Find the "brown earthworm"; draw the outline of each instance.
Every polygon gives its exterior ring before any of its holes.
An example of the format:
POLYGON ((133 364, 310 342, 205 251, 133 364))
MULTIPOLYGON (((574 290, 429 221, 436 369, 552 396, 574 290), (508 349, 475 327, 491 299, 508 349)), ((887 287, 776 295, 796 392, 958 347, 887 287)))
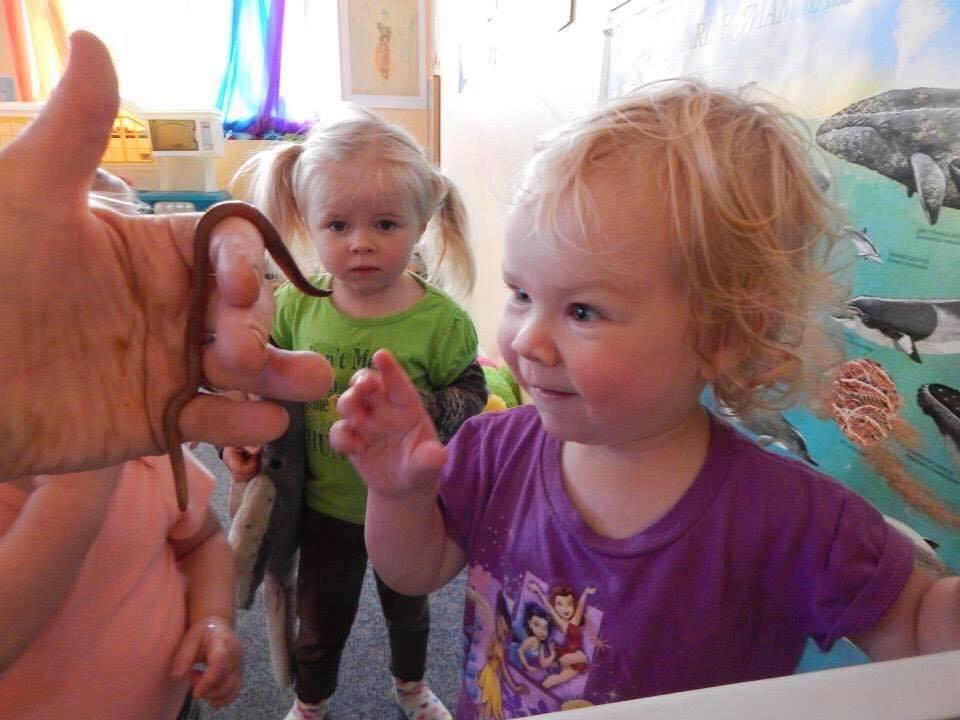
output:
POLYGON ((187 323, 185 334, 185 378, 183 386, 167 400, 162 419, 162 429, 173 472, 178 507, 181 512, 186 510, 188 503, 188 490, 179 427, 179 416, 184 406, 193 399, 202 383, 201 350, 204 343, 206 308, 209 296, 210 259, 209 254, 210 235, 214 227, 227 217, 239 217, 252 223, 262 235, 265 249, 296 288, 308 295, 319 297, 331 295, 331 291, 313 286, 302 274, 277 231, 265 216, 252 205, 239 201, 225 201, 211 206, 200 219, 196 227, 193 242, 193 264, 187 323))

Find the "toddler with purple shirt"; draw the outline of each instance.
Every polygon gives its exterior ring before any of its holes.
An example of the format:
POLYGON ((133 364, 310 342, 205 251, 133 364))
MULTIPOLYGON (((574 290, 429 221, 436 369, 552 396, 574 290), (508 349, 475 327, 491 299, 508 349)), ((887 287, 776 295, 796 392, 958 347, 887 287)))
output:
POLYGON ((377 571, 398 593, 428 593, 468 568, 464 671, 457 718, 511 718, 792 673, 809 637, 825 649, 847 636, 875 660, 960 648, 960 582, 916 566, 912 545, 855 493, 804 464, 764 450, 700 405, 705 387, 738 413, 766 405, 798 388, 806 369, 802 356, 813 313, 833 289, 824 263, 842 222, 811 173, 797 121, 770 104, 684 80, 645 88, 563 128, 536 148, 507 224, 502 272, 509 292, 498 336, 500 353, 534 404, 470 419, 446 448, 439 443, 416 392, 392 355, 381 350, 340 398, 332 439, 367 481, 366 543, 377 571))

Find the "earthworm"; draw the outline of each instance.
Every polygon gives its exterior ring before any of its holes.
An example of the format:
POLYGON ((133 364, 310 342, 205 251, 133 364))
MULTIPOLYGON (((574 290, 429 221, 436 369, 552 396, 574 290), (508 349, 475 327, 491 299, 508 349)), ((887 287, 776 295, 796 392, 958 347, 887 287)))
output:
POLYGON ((313 286, 303 275, 282 240, 278 232, 264 215, 252 205, 239 201, 224 201, 211 206, 200 219, 195 230, 193 242, 194 263, 191 276, 191 288, 185 338, 185 378, 183 386, 167 400, 162 419, 162 430, 173 473, 178 507, 181 512, 186 510, 188 503, 188 490, 179 427, 179 417, 183 408, 195 395, 202 382, 201 351, 204 341, 206 308, 209 296, 208 282, 210 274, 209 242, 213 228, 227 217, 239 217, 252 223, 261 234, 266 250, 295 287, 307 295, 322 297, 330 295, 331 291, 313 286))

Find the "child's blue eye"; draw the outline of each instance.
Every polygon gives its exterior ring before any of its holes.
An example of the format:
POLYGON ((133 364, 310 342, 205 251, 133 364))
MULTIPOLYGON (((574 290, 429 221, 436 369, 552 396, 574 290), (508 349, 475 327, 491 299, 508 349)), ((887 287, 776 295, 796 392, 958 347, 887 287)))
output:
POLYGON ((333 221, 328 224, 328 228, 335 232, 343 232, 347 227, 347 223, 344 221, 333 221))
POLYGON ((514 299, 521 302, 525 302, 529 301, 530 297, 526 291, 521 288, 510 288, 512 294, 514 299))
POLYGON ((599 313, 589 306, 581 304, 574 304, 571 308, 571 314, 574 319, 579 322, 588 322, 596 319, 599 317, 599 313))
POLYGON ((397 223, 391 220, 381 220, 376 223, 377 229, 384 231, 388 231, 393 229, 397 227, 397 223))

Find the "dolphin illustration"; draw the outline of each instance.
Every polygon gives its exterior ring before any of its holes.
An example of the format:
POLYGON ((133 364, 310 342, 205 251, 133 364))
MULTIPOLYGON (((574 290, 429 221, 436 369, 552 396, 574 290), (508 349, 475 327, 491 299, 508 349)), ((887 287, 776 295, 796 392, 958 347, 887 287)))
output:
POLYGON ((827 151, 845 160, 865 167, 903 184, 909 196, 918 193, 921 205, 930 224, 936 224, 941 207, 960 209, 960 89, 918 87, 892 90, 860 100, 834 114, 821 124, 816 133, 816 142, 827 151))
POLYGON ((865 227, 861 230, 851 226, 844 227, 845 236, 855 245, 857 256, 868 261, 879 263, 884 263, 876 246, 873 241, 867 233, 867 228, 865 227))
POLYGON ((280 437, 262 448, 260 473, 237 489, 241 496, 230 500, 235 507, 228 538, 234 553, 237 605, 245 609, 251 607, 258 586, 263 583, 268 641, 274 678, 281 687, 288 687, 293 679, 293 663, 292 656, 295 621, 295 586, 299 515, 302 507, 306 468, 303 403, 280 402, 290 415, 288 430, 280 437))
POLYGON ((782 413, 771 411, 752 411, 744 415, 736 413, 730 408, 725 405, 718 403, 721 413, 730 418, 755 435, 757 443, 764 447, 777 446, 800 457, 808 463, 814 466, 819 465, 810 455, 804 437, 786 418, 782 413))
POLYGON ((925 384, 918 389, 917 398, 918 405, 925 414, 932 418, 939 431, 944 438, 948 452, 956 465, 960 468, 960 391, 942 384, 925 384))
POLYGON ((921 351, 925 354, 949 354, 960 353, 960 300, 895 299, 864 296, 858 296, 848 301, 844 310, 836 313, 831 316, 848 329, 877 344, 890 345, 904 353, 916 362, 921 363, 921 351))

